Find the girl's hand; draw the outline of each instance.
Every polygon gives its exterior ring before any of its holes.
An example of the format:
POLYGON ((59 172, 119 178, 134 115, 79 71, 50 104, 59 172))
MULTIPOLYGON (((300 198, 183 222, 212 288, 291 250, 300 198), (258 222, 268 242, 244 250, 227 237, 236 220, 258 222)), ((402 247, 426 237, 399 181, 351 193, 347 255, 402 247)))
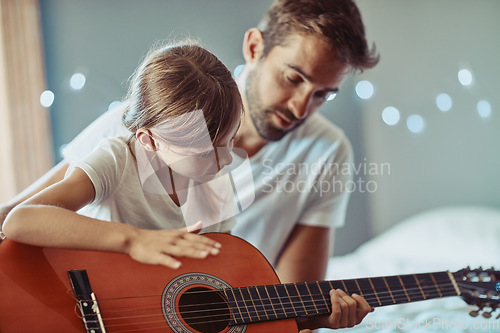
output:
POLYGON ((163 265, 175 269, 181 267, 181 262, 173 257, 205 258, 209 255, 217 255, 221 246, 222 245, 204 236, 188 232, 187 227, 179 230, 149 230, 139 229, 136 237, 132 240, 128 249, 128 254, 134 259, 140 262, 148 264, 163 265))

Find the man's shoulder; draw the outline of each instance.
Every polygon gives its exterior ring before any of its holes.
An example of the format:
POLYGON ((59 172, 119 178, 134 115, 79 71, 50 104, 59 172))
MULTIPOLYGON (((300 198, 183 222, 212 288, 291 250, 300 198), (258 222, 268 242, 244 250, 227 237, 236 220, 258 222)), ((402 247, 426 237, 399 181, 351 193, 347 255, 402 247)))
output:
POLYGON ((117 136, 113 137, 109 137, 101 139, 98 143, 97 148, 96 146, 97 149, 102 148, 106 150, 114 151, 119 152, 125 151, 129 149, 129 144, 130 138, 126 136, 117 136))

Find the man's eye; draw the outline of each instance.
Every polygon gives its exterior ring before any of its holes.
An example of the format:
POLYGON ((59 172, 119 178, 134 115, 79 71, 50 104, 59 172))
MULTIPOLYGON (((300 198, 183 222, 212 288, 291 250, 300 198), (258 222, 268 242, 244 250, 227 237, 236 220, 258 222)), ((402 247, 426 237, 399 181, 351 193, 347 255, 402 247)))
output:
POLYGON ((287 81, 288 81, 293 84, 299 84, 300 82, 300 78, 290 77, 292 76, 288 76, 286 77, 287 81))
POLYGON ((323 100, 324 101, 329 101, 333 100, 336 96, 337 93, 335 92, 320 92, 315 95, 318 97, 318 98, 323 100))

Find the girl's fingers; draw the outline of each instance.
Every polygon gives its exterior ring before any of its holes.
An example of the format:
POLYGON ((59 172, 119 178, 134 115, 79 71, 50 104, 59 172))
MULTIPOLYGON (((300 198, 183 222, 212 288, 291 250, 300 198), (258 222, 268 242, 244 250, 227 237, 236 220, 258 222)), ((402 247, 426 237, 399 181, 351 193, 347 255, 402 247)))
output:
POLYGON ((222 246, 221 244, 209 238, 202 235, 195 234, 191 233, 182 233, 182 238, 189 241, 193 241, 191 242, 204 245, 220 249, 222 246))
POLYGON ((185 228, 181 229, 184 230, 184 229, 188 232, 194 233, 198 233, 203 227, 203 222, 201 221, 199 221, 193 225, 189 225, 185 228))
POLYGON ((220 251, 220 247, 217 246, 218 243, 210 244, 206 244, 191 240, 182 239, 178 239, 176 242, 176 246, 180 247, 181 249, 187 253, 198 252, 202 251, 208 253, 206 254, 217 255, 220 251))

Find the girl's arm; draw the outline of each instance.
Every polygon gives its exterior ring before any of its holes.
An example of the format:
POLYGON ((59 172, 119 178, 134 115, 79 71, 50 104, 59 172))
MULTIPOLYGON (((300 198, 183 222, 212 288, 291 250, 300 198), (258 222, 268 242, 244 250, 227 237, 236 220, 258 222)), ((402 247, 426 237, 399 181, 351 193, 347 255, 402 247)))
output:
POLYGON ((76 211, 90 203, 94 197, 94 186, 84 171, 75 167, 65 179, 51 186, 19 205, 8 215, 2 230, 9 239, 33 245, 79 249, 107 251, 124 253, 129 255, 138 261, 151 264, 161 264, 169 267, 176 268, 180 266, 180 262, 172 257, 185 256, 195 258, 203 258, 210 254, 217 254, 221 245, 201 235, 188 233, 185 229, 179 230, 144 230, 126 224, 104 221, 77 214, 76 211))

